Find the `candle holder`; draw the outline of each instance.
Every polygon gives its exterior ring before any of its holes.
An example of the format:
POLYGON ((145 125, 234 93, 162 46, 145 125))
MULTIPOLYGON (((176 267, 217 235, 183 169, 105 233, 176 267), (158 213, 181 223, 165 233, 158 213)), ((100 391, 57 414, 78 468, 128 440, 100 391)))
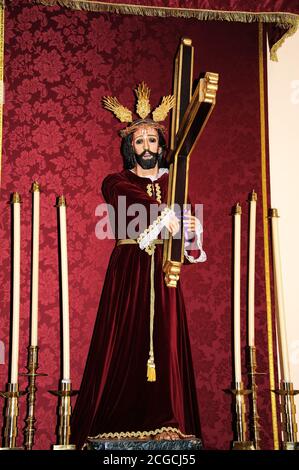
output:
POLYGON ((58 437, 58 444, 53 446, 53 450, 76 450, 76 446, 74 444, 70 444, 71 428, 70 429, 71 411, 71 396, 78 394, 79 390, 72 390, 71 380, 61 380, 61 386, 60 390, 56 391, 48 391, 52 394, 59 397, 60 401, 58 413, 59 414, 58 437))
POLYGON ((256 350, 256 346, 247 346, 247 363, 249 382, 249 388, 251 391, 251 408, 250 431, 250 437, 253 442, 254 446, 256 450, 260 450, 260 434, 259 430, 260 428, 259 421, 259 417, 257 407, 257 391, 258 387, 256 383, 256 375, 263 375, 264 373, 257 373, 256 350))
POLYGON ((299 443, 297 439, 297 433, 298 429, 296 421, 296 407, 294 401, 294 396, 299 394, 299 390, 293 390, 293 382, 289 382, 281 381, 281 389, 274 390, 274 392, 280 396, 281 400, 281 412, 282 418, 283 438, 283 442, 282 444, 283 450, 299 450, 299 443))
POLYGON ((244 389, 243 382, 234 382, 234 387, 228 391, 233 394, 235 398, 233 407, 236 439, 232 445, 232 450, 255 450, 254 446, 252 441, 247 441, 247 436, 246 413, 246 407, 244 397, 252 392, 251 390, 244 389))
POLYGON ((1 397, 2 397, 6 400, 5 411, 4 443, 4 447, 1 448, 1 450, 23 450, 23 447, 17 447, 16 442, 18 431, 17 423, 19 412, 19 407, 18 403, 19 397, 27 393, 26 391, 19 391, 19 387, 18 383, 7 383, 7 390, 3 392, 0 392, 1 397))
POLYGON ((29 379, 29 383, 27 389, 27 415, 25 421, 26 425, 24 429, 24 446, 26 450, 32 450, 34 443, 34 437, 36 429, 35 426, 36 419, 35 418, 35 411, 36 393, 37 389, 36 384, 36 376, 45 376, 48 374, 42 373, 37 373, 38 365, 38 354, 39 346, 28 346, 28 361, 26 367, 29 373, 22 373, 19 375, 27 376, 29 379))

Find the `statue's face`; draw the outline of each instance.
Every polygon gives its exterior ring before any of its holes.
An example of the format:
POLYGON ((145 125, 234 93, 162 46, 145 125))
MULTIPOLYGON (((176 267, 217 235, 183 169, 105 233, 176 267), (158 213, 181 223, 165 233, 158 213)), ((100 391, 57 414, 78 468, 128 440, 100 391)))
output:
POLYGON ((159 146, 159 137, 158 132, 155 128, 148 126, 140 126, 133 134, 132 140, 132 144, 134 151, 137 163, 144 169, 150 169, 155 167, 157 163, 158 153, 161 149, 159 146))

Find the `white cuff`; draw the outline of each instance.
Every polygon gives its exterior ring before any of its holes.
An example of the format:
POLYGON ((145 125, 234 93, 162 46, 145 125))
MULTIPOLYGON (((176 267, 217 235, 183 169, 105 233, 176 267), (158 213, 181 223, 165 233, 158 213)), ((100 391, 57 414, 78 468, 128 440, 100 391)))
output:
POLYGON ((168 221, 170 217, 175 216, 174 211, 167 206, 161 213, 161 215, 146 229, 137 237, 137 242, 142 250, 146 248, 150 245, 152 241, 156 239, 161 231, 168 221))
POLYGON ((184 255, 189 262, 192 263, 204 262, 207 260, 207 256, 205 252, 202 247, 201 236, 203 229, 201 224, 199 220, 198 221, 195 230, 195 241, 193 242, 185 241, 185 244, 184 255), (200 250, 200 255, 196 258, 195 259, 192 255, 188 255, 188 251, 187 249, 190 244, 192 247, 189 248, 189 250, 200 250), (194 247, 192 245, 195 243, 194 247))

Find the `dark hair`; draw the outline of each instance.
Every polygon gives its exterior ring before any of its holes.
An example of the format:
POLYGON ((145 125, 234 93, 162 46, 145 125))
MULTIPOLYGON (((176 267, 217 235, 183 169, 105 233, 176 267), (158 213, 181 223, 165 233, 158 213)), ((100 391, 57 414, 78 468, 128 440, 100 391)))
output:
MULTIPOLYGON (((122 139, 121 148, 121 152, 123 156, 124 162, 124 169, 133 169, 136 165, 136 161, 133 146, 132 147, 133 132, 122 139)), ((167 147, 165 138, 161 130, 157 128, 159 139, 159 147, 161 147, 160 153, 158 157, 158 167, 169 167, 164 157, 167 147)))

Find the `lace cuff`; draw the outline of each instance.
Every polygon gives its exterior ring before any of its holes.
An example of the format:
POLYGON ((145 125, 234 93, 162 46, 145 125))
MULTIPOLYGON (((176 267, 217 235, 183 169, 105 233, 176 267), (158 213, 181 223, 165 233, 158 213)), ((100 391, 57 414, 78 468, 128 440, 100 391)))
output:
POLYGON ((185 245, 184 254, 185 258, 191 263, 205 262, 207 260, 207 256, 205 252, 202 247, 201 236, 203 229, 201 224, 199 220, 198 221, 197 225, 196 223, 195 234, 195 240, 191 242, 187 240, 185 241, 185 245), (193 250, 200 250, 200 254, 196 259, 194 256, 187 254, 189 253, 187 252, 193 250))
POLYGON ((137 241, 141 250, 146 249, 150 245, 152 241, 156 239, 161 231, 168 221, 170 217, 175 216, 174 211, 167 206, 161 213, 161 215, 146 229, 138 236, 137 241))

